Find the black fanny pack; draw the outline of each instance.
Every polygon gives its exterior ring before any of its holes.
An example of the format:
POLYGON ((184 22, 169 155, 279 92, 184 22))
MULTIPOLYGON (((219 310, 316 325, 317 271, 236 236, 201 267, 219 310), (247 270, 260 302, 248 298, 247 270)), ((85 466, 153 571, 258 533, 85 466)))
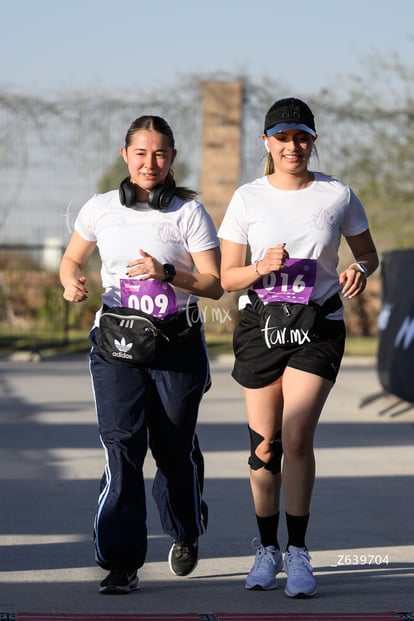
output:
POLYGON ((319 340, 320 336, 318 330, 321 319, 341 308, 342 304, 339 294, 335 294, 322 305, 312 303, 306 304, 283 302, 272 302, 265 305, 254 291, 249 291, 248 295, 253 309, 260 317, 260 330, 268 348, 298 346, 311 342, 319 340))
POLYGON ((99 332, 97 342, 99 353, 106 358, 136 364, 148 364, 153 360, 160 346, 170 343, 186 342, 196 328, 198 332, 201 321, 197 305, 191 305, 186 311, 162 320, 156 318, 139 310, 123 307, 103 307, 99 323, 99 332))

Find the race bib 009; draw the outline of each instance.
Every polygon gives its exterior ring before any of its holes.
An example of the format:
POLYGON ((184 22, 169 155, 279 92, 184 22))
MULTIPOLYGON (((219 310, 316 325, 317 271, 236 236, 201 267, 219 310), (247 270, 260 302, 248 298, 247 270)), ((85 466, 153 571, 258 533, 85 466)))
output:
POLYGON ((178 312, 178 306, 174 290, 169 283, 156 280, 120 279, 121 306, 142 311, 155 317, 161 319, 178 312))

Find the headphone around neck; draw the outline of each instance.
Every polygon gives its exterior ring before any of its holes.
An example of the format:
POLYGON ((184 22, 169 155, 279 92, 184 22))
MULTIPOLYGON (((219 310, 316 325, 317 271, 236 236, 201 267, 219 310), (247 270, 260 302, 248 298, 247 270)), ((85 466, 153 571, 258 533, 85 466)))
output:
MULTIPOLYGON (((161 210, 168 207, 176 194, 176 186, 175 183, 173 185, 168 187, 163 184, 158 184, 149 192, 148 201, 149 206, 154 209, 161 210)), ((121 183, 119 189, 119 197, 121 204, 129 208, 137 204, 136 193, 136 186, 130 181, 130 177, 126 177, 121 183)))

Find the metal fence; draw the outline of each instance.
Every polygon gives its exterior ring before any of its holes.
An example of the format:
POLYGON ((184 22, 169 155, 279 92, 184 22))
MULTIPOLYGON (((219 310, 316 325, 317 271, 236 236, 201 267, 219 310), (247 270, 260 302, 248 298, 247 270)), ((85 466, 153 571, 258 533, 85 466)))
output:
MULTIPOLYGON (((202 105, 202 81, 194 79, 175 87, 173 102, 170 96, 161 98, 158 93, 139 97, 135 100, 121 100, 103 96, 75 97, 52 101, 26 96, 0 94, 0 244, 39 244, 56 242, 65 244, 71 232, 74 219, 82 204, 96 191, 104 174, 120 156, 119 151, 130 123, 139 115, 149 113, 165 116, 174 130, 178 151, 177 162, 184 162, 187 178, 179 180, 198 189, 202 163, 201 142, 203 116, 202 105)), ((240 184, 260 175, 264 165, 264 151, 260 136, 265 112, 278 90, 274 84, 252 84, 246 81, 244 91, 240 184)), ((341 110, 336 106, 327 107, 321 98, 310 98, 310 102, 318 119, 320 167, 336 175, 352 152, 351 146, 357 135, 361 145, 363 118, 349 127, 350 112, 337 123, 341 110), (333 141, 331 127, 336 127, 333 141)))
MULTIPOLYGON (((16 343, 56 341, 66 342, 71 328, 89 322, 91 311, 86 305, 82 311, 68 309, 62 298, 57 272, 58 262, 71 233, 75 217, 81 206, 97 189, 101 178, 117 159, 127 129, 134 118, 149 113, 165 116, 172 126, 176 137, 179 158, 185 165, 188 177, 179 181, 198 189, 202 157, 200 150, 202 125, 202 80, 193 76, 175 86, 173 93, 139 95, 135 100, 123 100, 92 94, 87 97, 73 96, 51 101, 28 96, 0 94, 0 348, 14 339, 16 343)), ((369 113, 349 109, 346 115, 342 106, 326 104, 327 96, 307 98, 318 120, 320 169, 335 175, 345 168, 353 156, 353 145, 357 136, 360 146, 364 135, 369 143, 368 127, 369 113)), ((241 183, 260 175, 263 167, 263 148, 260 136, 264 114, 280 89, 276 83, 257 84, 244 80, 241 183)), ((381 123, 381 117, 374 122, 381 123)))

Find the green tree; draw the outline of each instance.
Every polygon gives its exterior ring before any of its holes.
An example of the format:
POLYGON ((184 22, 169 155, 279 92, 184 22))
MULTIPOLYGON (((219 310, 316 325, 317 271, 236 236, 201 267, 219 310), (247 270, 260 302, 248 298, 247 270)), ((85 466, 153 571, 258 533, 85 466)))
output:
POLYGON ((365 58, 366 70, 363 77, 351 78, 341 86, 341 102, 335 102, 332 90, 324 93, 317 105, 328 106, 332 117, 330 133, 340 146, 336 160, 338 167, 336 174, 354 188, 367 210, 375 240, 380 251, 414 247, 414 219, 412 215, 414 202, 414 160, 412 146, 414 139, 414 70, 404 65, 397 56, 387 59, 376 55, 365 58))

